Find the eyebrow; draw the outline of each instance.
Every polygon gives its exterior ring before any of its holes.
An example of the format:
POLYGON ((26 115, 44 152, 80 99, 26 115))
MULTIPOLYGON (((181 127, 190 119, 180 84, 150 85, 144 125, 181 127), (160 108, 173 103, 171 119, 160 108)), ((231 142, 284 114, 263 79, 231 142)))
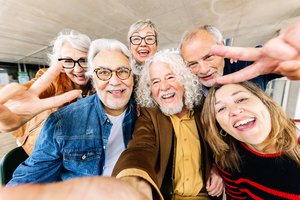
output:
MULTIPOLYGON (((61 56, 62 58, 67 59, 72 59, 75 60, 70 56, 61 56)), ((87 59, 87 57, 83 56, 84 57, 80 57, 77 59, 87 59)))
MULTIPOLYGON (((173 75, 174 75, 174 74, 170 72, 171 73, 167 73, 164 77, 166 76, 173 75)), ((160 78, 153 78, 149 80, 152 81, 160 78)))
POLYGON ((95 66, 94 70, 95 69, 101 69, 99 68, 111 70, 116 70, 124 68, 131 70, 131 68, 127 66, 102 66, 98 65, 100 66, 95 66), (111 69, 108 67, 117 67, 115 69, 111 69))
POLYGON ((154 78, 150 79, 150 81, 151 82, 158 79, 159 78, 154 78))
MULTIPOLYGON (((146 32, 146 37, 148 33, 149 34, 156 36, 155 35, 155 33, 153 32, 148 32, 150 31, 146 32)), ((132 36, 136 36, 134 34, 139 34, 137 36, 139 36, 140 35, 138 31, 133 33, 132 32, 132 36)))
MULTIPOLYGON (((200 58, 201 59, 205 59, 211 56, 213 56, 213 54, 209 53, 200 58)), ((196 61, 194 60, 190 61, 186 61, 187 64, 191 63, 196 62, 197 62, 198 58, 196 61)))
MULTIPOLYGON (((238 91, 237 91, 231 94, 231 96, 234 96, 240 93, 245 92, 240 90, 238 91)), ((221 102, 220 100, 218 101, 216 101, 215 105, 221 102)))
POLYGON ((213 54, 209 53, 208 54, 202 57, 202 59, 205 59, 211 56, 213 56, 213 54))

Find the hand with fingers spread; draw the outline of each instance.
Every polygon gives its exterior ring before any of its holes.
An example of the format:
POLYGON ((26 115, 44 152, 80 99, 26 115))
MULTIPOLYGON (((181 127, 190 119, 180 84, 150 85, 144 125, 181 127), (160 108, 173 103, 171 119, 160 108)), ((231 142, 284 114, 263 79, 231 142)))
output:
POLYGON ((16 83, 12 83, 5 86, 0 90, 0 132, 5 132, 14 130, 18 128, 38 114, 43 111, 51 108, 58 107, 66 103, 71 101, 80 95, 81 92, 78 90, 71 91, 58 96, 51 97, 43 99, 39 99, 39 94, 43 92, 59 74, 61 70, 61 68, 50 67, 45 74, 35 81, 32 86, 28 89, 24 86, 16 83))
POLYGON ((11 124, 16 123, 11 128, 7 127, 3 127, 5 131, 12 130, 11 134, 16 137, 18 141, 22 146, 26 153, 30 155, 33 149, 36 140, 41 131, 48 116, 63 106, 77 100, 95 93, 89 77, 85 75, 87 68, 87 55, 91 40, 88 36, 73 30, 60 32, 53 42, 53 48, 51 54, 49 54, 49 63, 50 69, 41 69, 37 72, 36 76, 24 85, 28 90, 23 90, 22 95, 14 96, 13 101, 6 101, 5 105, 13 112, 18 114, 14 120, 9 123, 11 124), (75 91, 67 93, 75 89, 80 89, 82 92, 79 97, 79 91, 75 91), (13 130, 23 124, 24 124, 20 129, 13 130), (63 94, 63 96, 57 96, 63 94), (22 116, 22 118, 17 117, 22 116))
POLYGON ((240 60, 255 61, 253 64, 235 73, 218 78, 217 82, 222 84, 239 82, 251 79, 257 76, 265 74, 274 73, 280 74, 292 80, 300 80, 300 42, 299 44, 300 36, 300 23, 291 26, 279 36, 270 40, 261 48, 252 48, 232 47, 228 47, 217 45, 213 46, 210 52, 215 55, 240 60))

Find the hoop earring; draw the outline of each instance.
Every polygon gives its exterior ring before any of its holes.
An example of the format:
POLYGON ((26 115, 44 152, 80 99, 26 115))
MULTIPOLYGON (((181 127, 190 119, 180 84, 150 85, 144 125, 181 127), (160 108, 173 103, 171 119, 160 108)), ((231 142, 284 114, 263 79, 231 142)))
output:
POLYGON ((226 133, 223 133, 223 130, 222 128, 219 133, 222 137, 223 137, 227 136, 227 132, 224 131, 226 133))

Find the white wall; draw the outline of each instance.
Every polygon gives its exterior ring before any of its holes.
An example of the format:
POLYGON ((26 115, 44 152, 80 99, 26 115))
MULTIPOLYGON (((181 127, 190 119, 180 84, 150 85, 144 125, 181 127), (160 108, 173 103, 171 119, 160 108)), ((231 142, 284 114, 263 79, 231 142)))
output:
POLYGON ((300 81, 291 81, 284 78, 282 79, 278 79, 273 81, 269 83, 268 88, 266 92, 276 101, 278 102, 278 104, 282 106, 282 107, 292 119, 300 119, 300 81))

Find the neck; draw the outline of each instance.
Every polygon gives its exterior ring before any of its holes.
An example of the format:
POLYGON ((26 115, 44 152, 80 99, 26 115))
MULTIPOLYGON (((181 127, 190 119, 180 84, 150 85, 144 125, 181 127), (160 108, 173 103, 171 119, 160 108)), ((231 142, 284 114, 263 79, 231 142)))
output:
POLYGON ((119 109, 113 109, 106 107, 104 107, 105 114, 106 112, 108 115, 115 116, 119 116, 120 115, 126 110, 127 106, 124 107, 119 109))
POLYGON ((277 152, 275 148, 275 147, 264 148, 267 146, 260 144, 256 145, 250 144, 248 142, 247 146, 253 150, 262 154, 272 154, 277 153, 277 152))
POLYGON ((180 112, 176 114, 175 114, 178 118, 182 118, 188 111, 185 106, 184 106, 180 112))

